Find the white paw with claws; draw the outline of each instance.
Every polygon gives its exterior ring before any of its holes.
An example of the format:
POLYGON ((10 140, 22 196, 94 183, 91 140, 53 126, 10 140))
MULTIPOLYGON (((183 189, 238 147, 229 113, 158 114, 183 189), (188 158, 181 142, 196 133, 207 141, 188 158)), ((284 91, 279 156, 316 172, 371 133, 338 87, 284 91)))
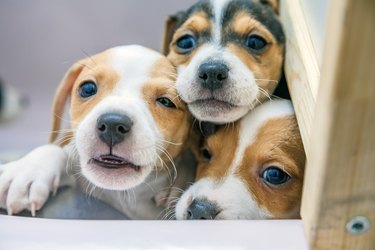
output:
POLYGON ((60 183, 60 177, 65 171, 67 156, 63 149, 54 145, 45 145, 35 149, 21 159, 0 166, 0 208, 7 209, 9 215, 18 213, 26 209, 31 211, 31 215, 35 216, 36 211, 40 209, 44 204, 49 196, 50 192, 55 193, 60 183))

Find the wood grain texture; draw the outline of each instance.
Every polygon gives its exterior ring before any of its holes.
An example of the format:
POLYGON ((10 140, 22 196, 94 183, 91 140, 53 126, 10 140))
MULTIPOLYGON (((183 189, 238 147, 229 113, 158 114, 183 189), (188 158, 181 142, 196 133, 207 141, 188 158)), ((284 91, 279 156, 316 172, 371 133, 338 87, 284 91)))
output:
POLYGON ((319 82, 320 73, 316 54, 302 8, 300 1, 291 0, 280 1, 280 14, 286 36, 286 49, 284 69, 289 89, 295 108, 299 125, 307 156, 309 157, 310 153, 309 147, 310 143, 312 122, 314 114, 319 82))
POLYGON ((375 0, 331 0, 330 5, 326 40, 321 73, 320 87, 317 98, 316 114, 312 124, 310 151, 305 177, 302 206, 302 216, 311 249, 315 250, 322 249, 355 249, 366 250, 375 249, 375 45, 375 0), (371 226, 370 230, 362 234, 356 235, 349 234, 344 227, 353 216, 365 216, 370 220, 371 226))

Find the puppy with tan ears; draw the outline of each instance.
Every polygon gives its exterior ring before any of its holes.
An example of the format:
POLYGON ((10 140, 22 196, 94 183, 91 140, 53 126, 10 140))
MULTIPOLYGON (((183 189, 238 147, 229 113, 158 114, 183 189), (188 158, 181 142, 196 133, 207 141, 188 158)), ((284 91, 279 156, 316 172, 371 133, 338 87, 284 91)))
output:
POLYGON ((172 185, 183 189, 194 177, 194 171, 190 169, 176 169, 172 162, 184 148, 184 144, 189 135, 190 125, 190 115, 185 105, 178 97, 175 87, 176 70, 165 57, 149 49, 134 45, 113 48, 74 64, 69 70, 58 88, 53 107, 53 131, 50 142, 66 145, 62 148, 54 145, 47 145, 38 148, 19 160, 0 166, 0 207, 8 209, 8 213, 13 214, 29 208, 33 214, 43 206, 51 191, 55 192, 60 185, 78 185, 81 189, 106 202, 133 219, 153 219, 162 218, 164 207, 158 207, 155 199, 172 185), (66 102, 70 98, 71 129, 59 139, 60 124, 66 102), (178 179, 173 183, 175 171, 178 171, 178 179))
POLYGON ((202 146, 200 153, 196 181, 182 196, 176 206, 176 219, 244 219, 299 218, 299 212, 305 161, 305 155, 297 123, 291 103, 286 100, 272 100, 259 106, 233 125, 220 127, 217 132, 206 139, 202 146))
POLYGON ((229 123, 241 118, 258 104, 266 100, 274 91, 281 77, 285 38, 277 12, 277 1, 269 0, 202 0, 187 10, 171 17, 167 20, 164 45, 164 53, 168 58, 178 69, 178 76, 176 86, 179 94, 186 103, 193 116, 199 120, 217 123, 229 123))

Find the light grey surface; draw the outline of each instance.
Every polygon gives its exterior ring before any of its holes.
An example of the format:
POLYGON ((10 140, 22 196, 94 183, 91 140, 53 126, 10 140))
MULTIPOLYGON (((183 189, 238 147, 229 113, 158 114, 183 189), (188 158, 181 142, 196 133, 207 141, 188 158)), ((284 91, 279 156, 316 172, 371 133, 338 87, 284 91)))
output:
POLYGON ((156 1, 142 0, 77 0, 52 1, 46 0, 0 0, 0 76, 7 84, 11 84, 30 98, 30 105, 16 121, 0 124, 0 158, 11 158, 19 152, 24 152, 47 142, 51 119, 51 105, 56 87, 70 65, 87 54, 93 54, 113 46, 136 43, 158 50, 160 49, 164 25, 164 21, 169 14, 173 14, 190 6, 195 0, 178 1, 174 0, 160 0, 156 1))
POLYGON ((244 250, 248 249, 265 250, 305 250, 309 249, 301 220, 258 220, 214 221, 210 220, 192 221, 97 221, 59 220, 47 220, 13 217, 0 215, 0 233, 1 237, 0 249, 35 250, 67 249, 74 250, 111 250, 130 249, 149 250, 153 249, 206 250, 244 250))

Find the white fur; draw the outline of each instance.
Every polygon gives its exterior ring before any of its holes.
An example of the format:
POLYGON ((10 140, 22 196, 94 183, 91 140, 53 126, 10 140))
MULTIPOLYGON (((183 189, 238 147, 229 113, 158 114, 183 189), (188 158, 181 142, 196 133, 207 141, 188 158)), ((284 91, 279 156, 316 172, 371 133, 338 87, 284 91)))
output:
POLYGON ((214 45, 208 44, 201 47, 188 66, 179 67, 179 72, 176 84, 176 87, 181 97, 188 105, 189 109, 198 120, 219 123, 226 123, 235 121, 244 115, 256 105, 256 98, 259 92, 259 89, 253 74, 248 68, 237 56, 223 48, 219 48, 214 45), (200 85, 197 80, 197 74, 199 66, 207 60, 214 60, 223 61, 229 68, 228 83, 220 89, 216 90, 212 93, 200 85), (209 107, 205 105, 194 104, 195 101, 208 98, 213 94, 214 98, 233 104, 232 108, 224 109, 220 109, 216 107, 209 107))
POLYGON ((290 101, 286 100, 271 100, 257 107, 247 115, 240 120, 239 142, 236 148, 236 154, 234 160, 231 165, 229 169, 230 173, 232 174, 236 171, 243 159, 246 148, 253 144, 255 138, 259 130, 265 123, 271 119, 293 115, 294 113, 293 107, 290 101))
POLYGON ((137 45, 131 45, 127 46, 123 46, 117 47, 110 49, 111 53, 111 59, 113 67, 120 76, 120 84, 118 84, 113 92, 113 95, 123 95, 124 93, 129 96, 136 96, 140 97, 141 88, 149 76, 150 70, 157 60, 162 58, 160 54, 154 51, 144 47, 137 45))
POLYGON ((272 217, 271 213, 264 208, 260 207, 244 181, 238 174, 238 169, 243 160, 245 150, 253 144, 260 128, 268 121, 272 119, 294 115, 294 111, 291 102, 287 100, 272 100, 257 107, 240 120, 239 141, 236 148, 234 159, 226 172, 225 176, 221 176, 220 180, 214 180, 209 177, 201 179, 191 186, 182 196, 176 206, 176 219, 185 219, 187 210, 192 200, 199 199, 208 200, 217 205, 223 211, 218 214, 217 219, 264 219, 272 217))
POLYGON ((213 6, 215 22, 214 23, 214 41, 216 45, 219 45, 220 44, 222 28, 221 21, 222 23, 223 14, 226 6, 229 1, 230 0, 211 0, 211 5, 213 6))
POLYGON ((72 180, 68 177, 66 175, 64 170, 66 165, 67 156, 61 147, 53 145, 45 145, 35 149, 21 159, 4 165, 0 165, 0 208, 8 209, 8 214, 18 213, 24 209, 34 210, 33 213, 43 205, 47 199, 51 191, 56 191, 59 184, 61 185, 72 184, 72 180), (33 202, 35 206, 32 208, 33 202))
POLYGON ((221 211, 215 219, 264 219, 269 218, 270 214, 259 206, 249 193, 245 184, 238 178, 232 175, 231 175, 220 181, 215 181, 209 178, 201 179, 190 187, 182 196, 176 206, 176 219, 186 219, 187 208, 193 199, 203 199, 213 201, 214 203, 219 205, 221 211))

